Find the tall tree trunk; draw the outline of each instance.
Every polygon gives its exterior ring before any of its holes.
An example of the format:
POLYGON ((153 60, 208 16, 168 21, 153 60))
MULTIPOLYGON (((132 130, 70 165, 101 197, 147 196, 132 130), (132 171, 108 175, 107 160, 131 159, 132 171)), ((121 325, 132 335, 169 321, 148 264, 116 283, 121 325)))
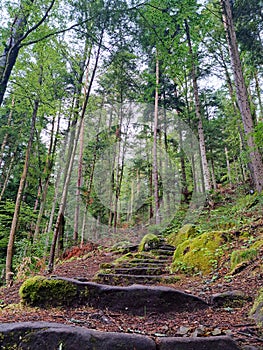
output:
POLYGON ((11 227, 10 231, 9 240, 7 248, 6 265, 6 282, 8 286, 11 283, 13 275, 12 269, 13 251, 15 238, 19 217, 20 210, 24 188, 28 172, 30 156, 31 151, 33 142, 36 121, 39 104, 39 102, 37 99, 34 104, 33 114, 32 115, 30 135, 26 152, 24 166, 17 194, 15 208, 11 227))
POLYGON ((254 188, 259 192, 261 192, 263 188, 263 164, 261 155, 255 143, 253 135, 254 128, 253 125, 253 120, 249 104, 249 100, 242 69, 238 48, 235 30, 233 20, 231 7, 230 0, 221 0, 221 4, 223 12, 223 18, 224 26, 226 31, 232 67, 237 95, 238 104, 241 115, 245 133, 247 137, 247 143, 249 151, 250 159, 252 167, 251 168, 252 176, 254 184, 254 188))
POLYGON ((1 191, 0 196, 0 202, 2 199, 8 184, 8 180, 9 181, 12 169, 15 159, 17 150, 17 146, 13 153, 10 159, 10 160, 7 171, 6 172, 4 182, 2 186, 0 186, 1 191))
POLYGON ((204 134, 202 118, 200 106, 199 93, 198 85, 197 83, 196 68, 194 60, 194 54, 193 52, 191 39, 190 32, 187 20, 185 20, 185 26, 188 45, 190 55, 192 62, 192 80, 194 93, 195 107, 196 111, 196 115, 198 119, 198 132, 200 147, 201 158, 203 173, 205 188, 206 191, 210 191, 212 187, 211 186, 210 174, 207 160, 207 156, 205 142, 205 138, 204 134))
POLYGON ((54 267, 55 251, 57 241, 59 234, 62 221, 64 217, 65 210, 67 198, 69 183, 70 183, 71 175, 73 167, 74 159, 76 152, 77 145, 79 138, 80 132, 80 128, 82 121, 84 118, 87 105, 97 69, 102 45, 102 42, 104 34, 104 30, 102 30, 97 52, 96 54, 95 63, 90 81, 88 90, 84 99, 83 105, 81 110, 80 123, 78 128, 77 133, 73 147, 72 154, 69 164, 67 173, 63 189, 59 210, 52 241, 51 245, 49 261, 48 268, 48 272, 52 272, 54 267))
POLYGON ((60 114, 58 117, 57 127, 55 136, 54 137, 55 117, 53 117, 52 123, 50 143, 47 156, 46 161, 44 172, 45 179, 44 180, 44 184, 41 196, 40 206, 38 214, 37 221, 35 226, 34 237, 34 242, 36 242, 40 232, 40 228, 45 209, 47 194, 48 194, 49 182, 54 163, 55 154, 57 146, 59 132, 60 124, 60 114))
POLYGON ((229 159, 227 146, 226 148, 225 146, 225 152, 226 160, 227 168, 228 178, 230 185, 231 187, 232 185, 231 170, 229 159))
POLYGON ((263 107, 261 93, 260 83, 259 81, 258 72, 259 71, 255 70, 254 74, 256 90, 258 100, 260 115, 258 119, 258 121, 263 121, 263 107))
MULTIPOLYGON (((7 130, 3 139, 1 147, 0 164, 0 169, 1 169, 3 161, 5 148, 7 143, 7 141, 9 134, 7 130)), ((5 126, 10 127, 11 122, 13 114, 13 110, 15 103, 15 101, 13 97, 12 99, 12 103, 8 117, 7 125, 5 126)))
POLYGON ((158 158, 157 153, 158 131, 158 110, 159 88, 159 63, 158 54, 156 51, 156 65, 155 96, 154 116, 153 135, 153 178, 154 194, 155 212, 154 210, 155 218, 155 222, 156 224, 160 224, 159 210, 159 199, 158 178, 158 158))
MULTIPOLYGON (((83 164, 84 142, 84 117, 81 121, 80 130, 79 151, 78 169, 78 173, 76 191, 76 204, 74 218, 74 228, 73 239, 77 244, 79 234, 78 232, 79 230, 80 203, 81 199, 80 197, 81 193, 81 188, 83 180, 83 164)), ((84 87, 84 97, 86 96, 87 92, 88 78, 89 72, 89 68, 91 52, 90 50, 88 57, 88 61, 86 67, 86 75, 84 87)), ((86 43, 86 48, 87 46, 87 41, 86 43)), ((87 50, 87 48, 84 49, 87 50)))

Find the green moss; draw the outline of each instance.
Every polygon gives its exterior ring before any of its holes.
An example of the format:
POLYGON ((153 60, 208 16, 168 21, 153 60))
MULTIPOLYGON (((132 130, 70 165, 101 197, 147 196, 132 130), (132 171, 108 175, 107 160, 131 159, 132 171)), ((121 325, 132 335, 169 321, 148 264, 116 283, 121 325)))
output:
POLYGON ((121 256, 121 257, 115 260, 114 259, 114 264, 118 264, 129 261, 129 260, 133 258, 133 254, 129 252, 129 253, 126 254, 121 256))
POLYGON ((112 263, 101 263, 100 265, 100 269, 110 269, 114 267, 114 264, 112 263))
POLYGON ((160 243, 160 239, 155 235, 151 233, 149 233, 143 237, 139 246, 138 251, 141 252, 156 248, 158 248, 158 247, 160 243))
POLYGON ((167 238, 167 240, 168 244, 169 244, 176 247, 179 244, 192 237, 196 236, 197 233, 195 227, 191 224, 186 224, 177 232, 171 233, 167 238))
POLYGON ((190 238, 182 243, 178 245, 178 246, 174 253, 172 265, 172 271, 193 272, 202 272, 203 274, 207 274, 211 272, 217 265, 219 259, 224 253, 224 244, 227 239, 226 233, 219 231, 204 233, 194 238, 190 238))
POLYGON ((34 306, 35 305, 58 305, 69 304, 76 298, 77 294, 77 287, 73 284, 67 281, 58 279, 47 279, 41 276, 35 276, 25 281, 20 288, 19 293, 23 303, 34 306))
POLYGON ((239 263, 247 262, 251 261, 256 258, 258 254, 258 250, 254 248, 248 248, 250 249, 236 250, 232 252, 230 261, 231 263, 231 271, 235 269, 237 265, 241 264, 239 263))
POLYGON ((252 308, 250 312, 250 316, 254 318, 257 323, 258 324, 262 326, 263 322, 263 289, 262 287, 259 291, 257 296, 255 300, 252 308))

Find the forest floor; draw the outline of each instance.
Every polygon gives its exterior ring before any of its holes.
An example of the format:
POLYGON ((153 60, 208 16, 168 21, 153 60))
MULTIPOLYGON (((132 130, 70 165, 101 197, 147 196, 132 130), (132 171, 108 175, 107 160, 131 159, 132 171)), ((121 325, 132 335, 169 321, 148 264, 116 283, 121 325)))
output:
MULTIPOLYGON (((259 349, 263 349, 263 342, 262 331, 248 315, 253 303, 248 301, 242 308, 211 308, 196 311, 179 313, 172 312, 163 314, 151 313, 144 316, 134 316, 122 313, 96 309, 85 306, 75 307, 59 307, 50 309, 29 307, 21 305, 18 291, 22 282, 16 282, 10 287, 1 287, 0 292, 0 322, 47 321, 79 326, 104 331, 133 333, 147 335, 151 337, 164 336, 191 336, 199 334, 205 336, 231 334, 242 347, 246 345, 254 345, 259 349)), ((215 281, 212 275, 204 277, 199 276, 191 277, 183 276, 181 280, 168 286, 202 297, 208 301, 212 294, 226 291, 241 290, 253 300, 258 289, 263 286, 262 276, 258 271, 262 256, 250 264, 247 268, 230 280, 224 279, 224 270, 220 271, 215 281)), ((110 262, 116 258, 117 254, 92 245, 86 246, 85 253, 76 247, 70 255, 71 259, 66 258, 55 267, 54 275, 71 278, 84 277, 90 280, 97 272, 101 263, 110 262), (71 257, 76 253, 77 259, 71 257), (91 250, 88 254, 86 249, 91 250)))
MULTIPOLYGON (((143 316, 136 316, 115 311, 95 309, 88 306, 45 308, 28 307, 20 303, 19 290, 24 278, 17 279, 11 287, 0 287, 0 322, 47 321, 79 326, 101 331, 133 333, 147 335, 153 338, 163 336, 179 337, 190 336, 200 336, 233 335, 242 349, 246 345, 254 346, 258 349, 263 350, 263 329, 258 326, 253 319, 248 316, 258 290, 263 287, 263 271, 262 267, 263 251, 261 246, 258 256, 253 260, 240 272, 229 278, 229 255, 224 255, 216 269, 210 275, 204 276, 197 274, 193 276, 181 275, 177 283, 166 285, 200 297, 208 302, 213 294, 229 291, 243 291, 251 300, 244 303, 243 307, 235 308, 222 308, 210 307, 204 310, 193 310, 189 312, 148 313, 143 316)), ((199 225, 202 219, 204 229, 209 228, 218 229, 219 222, 222 227, 232 220, 240 223, 239 227, 227 230, 234 236, 232 249, 241 249, 244 245, 244 241, 238 239, 240 232, 248 232, 250 241, 263 236, 262 201, 253 207, 256 202, 248 198, 246 201, 242 200, 238 206, 233 207, 233 201, 210 212, 204 214, 204 218, 200 217, 199 225), (240 212, 234 217, 231 211, 240 212)), ((55 267, 53 275, 70 278, 84 278, 91 281, 100 268, 100 264, 111 262, 121 255, 117 252, 89 242, 82 250, 78 247, 72 248, 55 267)), ((38 274, 47 276, 44 267, 38 274)), ((223 193, 224 201, 227 193, 223 193)), ((231 199, 233 194, 229 193, 231 199)))

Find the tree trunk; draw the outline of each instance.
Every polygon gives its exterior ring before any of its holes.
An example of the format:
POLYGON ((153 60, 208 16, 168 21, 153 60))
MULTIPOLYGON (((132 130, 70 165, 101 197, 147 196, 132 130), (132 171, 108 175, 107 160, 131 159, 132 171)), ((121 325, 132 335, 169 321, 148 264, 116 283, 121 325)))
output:
POLYGON ((260 83, 259 81, 258 72, 259 71, 255 70, 254 74, 256 90, 257 95, 258 99, 258 102, 260 110, 260 115, 258 119, 258 121, 263 121, 263 107, 261 93, 260 83))
MULTIPOLYGON (((84 142, 84 117, 81 121, 80 130, 79 150, 78 171, 77 183, 76 192, 76 204, 74 218, 74 230, 73 239, 77 244, 79 233, 78 235, 79 226, 80 206, 80 202, 81 188, 83 180, 83 164, 84 142)), ((89 65, 90 61, 91 51, 90 51, 88 56, 88 62, 86 66, 86 75, 84 87, 84 99, 88 91, 87 90, 88 79, 89 69, 89 65)), ((85 52, 87 49, 87 41, 86 43, 85 52)))
POLYGON ((225 152, 226 160, 227 168, 228 178, 230 185, 231 187, 232 185, 231 170, 230 165, 228 153, 228 150, 226 146, 225 148, 225 152))
POLYGON ((159 199, 158 178, 158 160, 157 153, 158 131, 158 110, 159 88, 159 62, 158 55, 156 52, 156 71, 155 92, 155 98, 154 115, 153 136, 154 136, 153 141, 153 180, 154 194, 155 212, 154 210, 155 218, 155 222, 156 224, 160 224, 159 210, 159 199))
POLYGON ((102 30, 101 36, 95 60, 95 63, 90 82, 88 90, 84 99, 83 105, 81 111, 80 122, 75 140, 73 147, 72 153, 68 167, 68 169, 63 188, 62 196, 54 232, 51 247, 48 267, 48 271, 51 272, 53 271, 55 255, 55 250, 61 224, 61 220, 64 216, 67 198, 69 183, 70 183, 71 175, 73 167, 74 159, 76 152, 77 145, 79 138, 80 132, 80 128, 83 118, 84 120, 85 113, 89 98, 91 90, 95 77, 96 72, 98 65, 102 44, 103 37, 104 33, 104 30, 102 30))
POLYGON ((37 99, 34 104, 33 114, 32 115, 30 135, 26 152, 24 166, 17 194, 15 208, 12 222, 7 250, 6 263, 6 282, 8 286, 11 283, 13 275, 12 269, 13 251, 15 238, 18 222, 23 193, 26 180, 29 166, 30 155, 33 142, 36 121, 39 104, 39 102, 37 99))
POLYGON ((47 195, 49 186, 49 182, 54 163, 55 154, 56 150, 59 132, 60 122, 60 115, 59 115, 57 124, 57 128, 55 137, 54 138, 55 117, 53 118, 52 123, 51 136, 49 148, 46 160, 45 168, 44 170, 45 180, 41 196, 40 206, 37 220, 34 233, 34 242, 36 242, 39 235, 41 223, 44 213, 46 202, 47 195))
POLYGON ((205 189, 206 191, 210 191, 212 187, 211 186, 210 174, 207 159, 204 133, 201 113, 199 95, 196 72, 196 67, 194 61, 194 55, 193 53, 191 39, 189 27, 187 22, 185 19, 185 26, 187 39, 188 43, 189 51, 192 62, 192 78, 194 94, 195 106, 196 111, 196 115, 198 119, 198 132, 200 148, 201 158, 203 173, 205 189))
POLYGON ((261 192, 263 188, 263 164, 261 155, 255 143, 253 136, 254 127, 253 126, 253 120, 250 108, 249 103, 248 95, 243 74, 237 42, 235 30, 233 20, 231 7, 230 0, 221 0, 221 4, 223 12, 223 18, 224 26, 226 31, 232 67, 237 95, 238 104, 241 115, 245 133, 247 137, 247 142, 251 164, 251 168, 252 176, 254 184, 254 188, 259 192, 261 192))

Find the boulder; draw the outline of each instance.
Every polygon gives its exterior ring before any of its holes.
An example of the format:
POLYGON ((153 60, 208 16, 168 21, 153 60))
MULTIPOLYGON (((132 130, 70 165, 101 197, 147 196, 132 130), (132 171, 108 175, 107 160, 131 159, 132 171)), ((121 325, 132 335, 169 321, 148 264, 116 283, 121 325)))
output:
POLYGON ((258 324, 262 326, 263 322, 263 289, 262 287, 259 291, 257 296, 255 300, 252 308, 250 312, 250 315, 257 323, 258 324))
POLYGON ((202 337, 168 338, 161 338, 158 349, 161 350, 240 350, 240 348, 232 338, 228 336, 218 336, 214 337, 202 337))
POLYGON ((151 233, 147 233, 142 239, 139 246, 138 251, 140 252, 147 251, 158 248, 158 247, 160 244, 160 239, 155 235, 151 233))
POLYGON ((229 291, 221 293, 218 293, 211 296, 211 304, 216 307, 225 307, 236 308, 243 307, 246 302, 251 301, 251 297, 248 296, 241 291, 236 290, 234 291, 229 291))
MULTIPOLYGON (((23 303, 28 305, 37 306, 78 305, 88 305, 98 308, 103 308, 135 314, 142 315, 149 312, 157 312, 162 313, 172 311, 178 312, 191 311, 197 309, 204 309, 209 306, 204 300, 196 296, 169 287, 155 286, 154 287, 139 285, 134 285, 126 287, 104 285, 91 282, 83 282, 73 279, 56 277, 52 279, 37 279, 37 283, 30 284, 28 280, 20 287, 20 294, 23 303), (59 295, 57 301, 53 288, 49 288, 52 280, 61 282, 61 284, 66 286, 66 291, 74 291, 74 293, 69 293, 65 296, 59 295)), ((60 293, 63 294, 63 288, 60 293)))
POLYGON ((0 324, 0 349, 14 349, 37 350, 63 349, 72 350, 81 349, 86 350, 140 350, 156 350, 156 345, 153 340, 146 336, 121 333, 105 332, 101 332, 78 327, 54 323, 40 322, 26 322, 22 323, 4 323, 0 324))
POLYGON ((181 228, 180 228, 178 232, 174 232, 170 234, 167 238, 167 242, 171 245, 175 247, 179 244, 190 238, 195 236, 197 233, 194 225, 190 224, 186 224, 181 228))
POLYGON ((180 271, 188 273, 201 272, 206 275, 212 272, 217 266, 218 261, 220 257, 220 254, 224 254, 224 251, 222 249, 222 245, 228 241, 227 233, 220 231, 213 231, 211 232, 206 232, 195 237, 187 239, 183 242, 178 245, 174 253, 173 258, 172 266, 171 268, 173 272, 180 271))

